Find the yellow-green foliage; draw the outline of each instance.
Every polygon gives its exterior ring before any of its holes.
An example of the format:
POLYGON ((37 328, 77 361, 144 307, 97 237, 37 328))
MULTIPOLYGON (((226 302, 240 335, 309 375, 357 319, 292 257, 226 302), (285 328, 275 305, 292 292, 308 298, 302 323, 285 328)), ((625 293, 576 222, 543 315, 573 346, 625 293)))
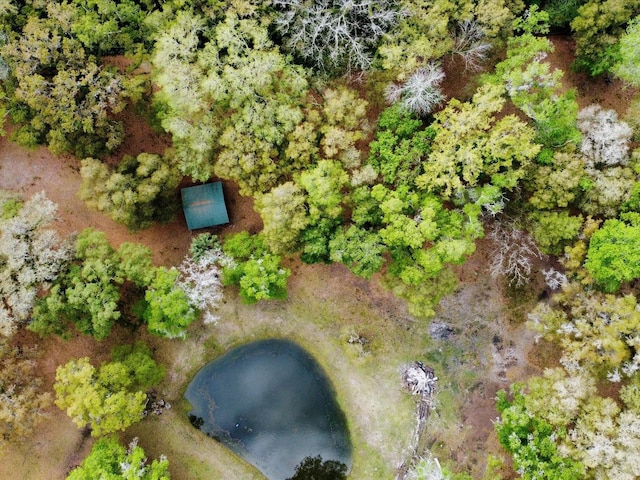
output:
POLYGON ((55 404, 65 411, 75 424, 80 428, 90 425, 93 437, 126 429, 131 424, 142 419, 147 397, 145 392, 148 387, 155 385, 163 378, 164 370, 155 363, 150 355, 150 351, 143 343, 132 346, 116 347, 112 353, 113 361, 104 363, 97 369, 91 363, 88 357, 69 361, 66 365, 57 367, 55 388, 56 395, 55 404))
POLYGON ((620 37, 624 32, 625 25, 640 12, 640 0, 589 0, 579 8, 578 15, 571 23, 571 27, 574 33, 577 48, 576 52, 578 65, 584 68, 593 75, 597 75, 608 72, 620 61, 620 55, 618 42, 620 37))
POLYGON ((636 298, 631 294, 621 297, 585 291, 580 284, 571 283, 559 293, 553 296, 553 304, 540 303, 529 316, 528 325, 547 339, 559 343, 563 349, 563 364, 580 371, 594 371, 601 374, 619 370, 629 375, 634 373, 640 359, 634 356, 636 339, 640 328, 640 311, 637 307, 636 298))
POLYGON ((580 191, 580 181, 586 173, 583 159, 579 154, 556 151, 551 165, 533 165, 533 173, 527 187, 532 193, 528 202, 537 209, 553 209, 557 207, 568 207, 576 198, 580 191))
POLYGON ((378 49, 382 68, 398 72, 398 79, 403 80, 410 74, 429 60, 438 59, 454 49, 454 39, 452 33, 459 23, 467 21, 477 23, 485 35, 490 38, 496 37, 509 26, 514 16, 522 10, 523 4, 519 1, 510 2, 502 0, 463 0, 455 2, 445 1, 405 0, 401 2, 401 7, 406 14, 399 24, 384 37, 378 49))
POLYGON ((101 161, 91 158, 83 159, 80 172, 82 177, 80 196, 88 206, 109 215, 114 221, 124 224, 131 230, 143 229, 152 225, 154 221, 170 221, 176 210, 176 189, 182 177, 171 158, 142 152, 137 157, 125 156, 116 169, 112 170, 101 161))
POLYGON ((429 192, 438 193, 447 199, 462 192, 463 188, 476 186, 486 179, 490 179, 492 184, 508 190, 515 188, 519 180, 524 177, 527 166, 540 150, 540 146, 534 143, 535 131, 522 122, 515 115, 508 115, 496 121, 496 115, 501 111, 505 101, 503 97, 504 87, 488 84, 481 87, 470 102, 463 103, 453 98, 444 110, 436 114, 432 128, 436 131, 431 153, 423 165, 425 172, 416 179, 418 187, 429 192))

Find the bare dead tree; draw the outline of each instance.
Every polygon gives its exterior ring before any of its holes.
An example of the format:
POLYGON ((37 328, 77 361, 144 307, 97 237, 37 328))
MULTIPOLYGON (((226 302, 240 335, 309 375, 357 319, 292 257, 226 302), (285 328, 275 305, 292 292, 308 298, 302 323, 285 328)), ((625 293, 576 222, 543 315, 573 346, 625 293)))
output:
POLYGON ((568 282, 567 276, 563 273, 551 267, 551 268, 542 270, 546 285, 549 289, 553 291, 558 290, 567 284, 568 282))
POLYGON ((427 422, 430 413, 434 406, 434 397, 436 393, 438 380, 433 369, 423 364, 422 362, 417 361, 402 367, 402 383, 407 391, 419 399, 416 411, 416 426, 410 446, 410 453, 408 456, 396 470, 395 480, 408 480, 415 477, 413 475, 413 468, 422 458, 419 452, 420 445, 423 445, 426 433, 427 422))
POLYGON ((424 67, 418 69, 409 77, 405 83, 400 85, 394 84, 390 84, 385 91, 386 99, 389 103, 394 103, 399 102, 408 110, 420 116, 425 116, 432 112, 435 108, 446 99, 439 86, 445 78, 445 74, 441 67, 434 62, 431 62, 424 67))
POLYGON ((578 127, 583 135, 581 146, 581 152, 585 155, 588 167, 593 168, 602 165, 606 166, 625 165, 629 162, 629 142, 633 134, 632 130, 626 122, 618 120, 617 111, 604 109, 599 105, 593 104, 581 110, 578 115, 578 127))
POLYGON ((502 220, 495 223, 494 227, 487 237, 494 242, 495 247, 490 265, 490 272, 493 277, 504 276, 508 277, 510 285, 520 286, 529 282, 533 263, 535 259, 542 258, 542 254, 529 234, 522 230, 518 229, 511 220, 502 220))
POLYGON ((452 34, 453 38, 453 46, 451 52, 452 55, 459 55, 463 60, 465 64, 465 70, 478 71, 482 69, 487 59, 492 46, 486 39, 485 33, 477 22, 469 20, 458 23, 457 27, 452 34))
POLYGON ((323 72, 338 71, 365 70, 371 65, 371 56, 379 40, 397 21, 401 14, 395 0, 273 0, 272 4, 278 12, 275 21, 276 30, 282 36, 285 48, 293 52, 301 58, 323 72))

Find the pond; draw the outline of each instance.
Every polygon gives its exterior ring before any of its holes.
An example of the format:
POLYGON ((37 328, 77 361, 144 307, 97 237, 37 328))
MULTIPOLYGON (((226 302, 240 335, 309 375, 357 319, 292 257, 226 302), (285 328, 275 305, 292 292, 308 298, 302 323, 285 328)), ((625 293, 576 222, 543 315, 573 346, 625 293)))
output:
POLYGON ((323 469, 326 478, 343 478, 351 463, 351 445, 345 417, 335 398, 333 388, 321 368, 307 352, 293 342, 282 340, 265 340, 251 343, 234 349, 203 367, 192 380, 185 394, 193 408, 189 415, 192 424, 211 437, 221 442, 257 468, 270 480, 283 480, 291 478, 302 478, 323 469), (339 472, 327 477, 326 471, 339 472))

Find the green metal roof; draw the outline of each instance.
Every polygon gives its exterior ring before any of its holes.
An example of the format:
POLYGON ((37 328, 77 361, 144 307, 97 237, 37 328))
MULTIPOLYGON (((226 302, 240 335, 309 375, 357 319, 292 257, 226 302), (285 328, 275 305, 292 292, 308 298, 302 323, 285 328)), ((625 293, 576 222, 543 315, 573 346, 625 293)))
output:
POLYGON ((224 198, 221 181, 207 184, 183 188, 181 191, 183 207, 187 224, 189 230, 193 230, 213 226, 229 223, 229 220, 224 198))

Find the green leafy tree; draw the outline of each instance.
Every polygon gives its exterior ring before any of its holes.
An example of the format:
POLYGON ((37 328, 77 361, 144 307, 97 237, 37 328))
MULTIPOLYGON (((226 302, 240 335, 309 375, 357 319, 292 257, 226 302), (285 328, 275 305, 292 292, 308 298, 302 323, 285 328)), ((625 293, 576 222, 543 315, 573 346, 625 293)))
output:
POLYGON ((431 143, 436 132, 431 128, 423 128, 423 123, 411 113, 397 104, 384 110, 378 120, 378 127, 375 140, 370 144, 370 154, 368 163, 374 167, 386 185, 414 185, 416 177, 421 174, 424 159, 429 154, 431 143))
POLYGON ((429 156, 423 165, 424 171, 416 180, 418 187, 429 192, 438 193, 447 199, 462 192, 464 188, 477 186, 483 182, 487 181, 506 190, 512 190, 524 176, 527 167, 540 150, 540 146, 534 143, 535 132, 513 115, 507 115, 496 121, 496 114, 502 110, 504 100, 501 95, 504 91, 502 87, 484 84, 477 92, 471 102, 463 103, 455 99, 451 100, 445 109, 435 115, 436 120, 432 125, 435 135, 429 156))
POLYGON ((41 143, 47 144, 53 153, 70 152, 82 157, 112 151, 122 142, 124 130, 121 123, 114 119, 114 115, 122 111, 128 100, 139 93, 139 80, 125 77, 114 68, 105 67, 94 57, 87 53, 80 42, 71 34, 68 9, 62 8, 53 8, 41 18, 36 15, 29 16, 20 30, 11 33, 1 51, 1 55, 8 66, 10 74, 3 87, 4 96, 14 122, 22 125, 14 134, 13 138, 23 145, 32 146, 41 143))
POLYGON ((147 153, 141 153, 136 157, 126 156, 114 171, 98 160, 91 158, 82 160, 81 174, 82 180, 80 196, 89 206, 108 215, 115 221, 124 224, 131 230, 143 229, 152 225, 154 221, 169 222, 177 210, 176 189, 182 177, 177 168, 169 158, 147 153))
POLYGON ((593 234, 590 240, 585 266, 598 285, 606 292, 617 292, 623 283, 640 277, 640 250, 638 246, 640 242, 640 214, 635 212, 622 213, 619 219, 610 219, 605 222, 600 229, 593 234))
POLYGON ((138 445, 136 437, 125 450, 115 437, 110 436, 101 438, 94 444, 90 453, 83 461, 81 465, 73 469, 67 476, 65 480, 87 480, 104 479, 115 480, 120 479, 127 480, 131 479, 152 480, 170 480, 169 461, 163 456, 148 463, 144 450, 138 445))
POLYGON ((504 86, 509 97, 518 108, 534 121, 537 132, 536 140, 552 150, 570 144, 577 144, 580 140, 580 133, 576 126, 578 107, 575 90, 564 90, 561 81, 563 71, 556 69, 552 70, 550 63, 542 61, 554 48, 550 40, 545 35, 549 30, 547 13, 538 9, 537 5, 532 5, 524 16, 513 21, 513 27, 516 33, 507 40, 506 58, 497 64, 494 72, 485 76, 485 81, 504 86))
POLYGON ((397 25, 383 37, 377 52, 382 69, 399 72, 399 80, 404 80, 412 73, 430 61, 438 59, 449 53, 458 54, 462 53, 465 63, 469 66, 468 59, 479 53, 486 52, 485 44, 510 25, 514 15, 518 14, 522 7, 521 3, 509 3, 502 0, 461 1, 455 3, 439 1, 417 0, 399 1, 400 9, 404 14, 397 25), (472 24, 474 29, 465 31, 464 23, 472 24))
POLYGON ((565 31, 569 29, 570 22, 578 15, 578 9, 586 0, 543 0, 538 4, 542 10, 548 13, 549 17, 549 26, 559 28, 565 31))
POLYGON ((121 318, 120 303, 122 285, 128 280, 139 287, 145 287, 150 279, 151 251, 145 246, 125 243, 116 251, 109 243, 104 233, 88 228, 77 237, 75 254, 66 272, 58 277, 46 296, 38 301, 28 328, 42 335, 53 333, 62 335, 66 334, 68 323, 74 324, 81 333, 92 335, 97 339, 103 339, 108 336, 114 323, 121 318))
POLYGON ((293 476, 286 480, 303 480, 311 478, 315 480, 345 480, 347 477, 347 467, 345 464, 335 460, 327 460, 323 461, 320 455, 313 457, 309 456, 304 458, 302 462, 296 466, 295 472, 293 476))
POLYGON ((619 38, 619 47, 620 61, 612 68, 615 75, 634 86, 640 86, 640 17, 635 17, 628 25, 625 33, 619 38))
POLYGON ((378 232, 366 230, 355 225, 338 229, 329 242, 330 258, 332 261, 342 263, 355 274, 364 278, 369 279, 377 272, 381 269, 385 262, 384 254, 387 250, 378 232))
POLYGON ((38 302, 29 328, 41 334, 54 333, 62 334, 66 330, 65 321, 75 324, 80 332, 91 335, 99 339, 105 338, 110 332, 114 322, 119 319, 121 315, 117 305, 120 298, 119 285, 122 281, 117 270, 118 259, 116 251, 111 247, 104 233, 87 228, 77 237, 75 259, 64 276, 60 277, 51 289, 48 296, 38 302))
POLYGON ((233 260, 222 267, 222 281, 224 285, 238 285, 241 298, 245 303, 252 304, 264 299, 281 299, 286 298, 287 292, 286 287, 288 278, 291 274, 290 270, 281 266, 281 257, 270 252, 261 235, 252 235, 244 231, 225 239, 223 246, 223 252, 233 260))
POLYGON ((640 1, 636 0, 621 1, 617 0, 589 0, 578 9, 578 16, 573 19, 571 26, 576 42, 576 64, 594 76, 611 71, 621 61, 620 47, 618 41, 624 31, 626 24, 640 13, 640 1))
POLYGON ((298 246, 300 233, 309 223, 305 207, 306 197, 302 188, 293 182, 286 182, 274 188, 269 192, 257 197, 255 201, 255 207, 262 217, 264 224, 262 235, 264 241, 274 253, 294 252, 298 246))
POLYGON ((571 244, 578 236, 583 223, 583 219, 582 215, 572 216, 568 210, 552 211, 543 211, 534 211, 527 216, 528 228, 540 249, 543 253, 559 255, 563 252, 564 248, 571 244))
POLYGON ((532 170, 525 182, 528 191, 531 192, 527 202, 537 210, 552 210, 558 208, 566 208, 576 203, 581 193, 581 183, 587 174, 584 160, 579 154, 555 151, 549 165, 532 165, 532 170))
POLYGON ((256 9, 240 2, 232 2, 225 11, 210 11, 211 16, 182 10, 160 27, 153 58, 155 81, 160 88, 155 98, 161 105, 162 126, 173 136, 176 157, 182 172, 204 182, 215 172, 219 176, 237 181, 243 194, 269 191, 290 173, 293 165, 281 158, 289 137, 303 120, 300 104, 306 94, 307 86, 302 70, 290 64, 269 39, 267 24, 256 18, 256 9))
POLYGON ((179 286, 178 281, 181 272, 174 268, 169 269, 160 267, 155 269, 155 273, 145 293, 146 307, 143 317, 148 326, 149 331, 154 334, 168 338, 184 338, 186 334, 186 329, 198 316, 198 310, 193 307, 185 290, 179 286))
POLYGON ((511 388, 512 400, 505 391, 498 392, 497 403, 497 408, 500 414, 500 419, 496 424, 496 430, 500 443, 513 457, 514 467, 524 479, 531 479, 542 478, 560 480, 584 478, 584 467, 578 462, 560 453, 558 445, 567 435, 566 431, 551 424, 528 410, 527 399, 520 386, 516 385, 511 388))
POLYGON ((36 349, 10 344, 8 340, 0 337, 0 444, 4 442, 19 442, 32 433, 35 427, 47 416, 46 409, 51 403, 51 395, 42 388, 42 380, 37 374, 36 349))
POLYGON ((459 284, 456 275, 448 268, 441 269, 438 273, 427 276, 418 268, 404 272, 401 265, 398 273, 393 273, 384 277, 383 284, 396 296, 407 302, 408 311, 414 316, 422 318, 432 318, 435 314, 435 309, 442 298, 453 293, 459 284))
POLYGON ((319 110, 309 109, 305 117, 305 122, 315 124, 314 128, 320 133, 319 140, 318 157, 340 161, 345 169, 352 169, 358 167, 361 161, 361 153, 355 144, 366 137, 367 125, 367 114, 368 102, 360 97, 355 90, 340 86, 336 88, 329 88, 322 91, 322 103, 319 110))
POLYGON ((72 7, 71 30, 85 48, 95 54, 104 55, 125 53, 130 54, 138 53, 139 49, 146 47, 152 32, 149 23, 144 21, 146 16, 154 6, 155 2, 145 0, 141 1, 125 0, 71 0, 72 7))
POLYGON ((307 227, 299 233, 303 245, 301 257, 303 261, 310 263, 322 261, 329 262, 329 241, 335 230, 342 222, 344 196, 343 190, 348 184, 349 178, 339 162, 332 160, 320 160, 317 165, 299 175, 296 182, 306 194, 307 227))
POLYGON ((90 362, 88 357, 72 360, 65 365, 57 368, 54 388, 56 393, 55 404, 66 412, 80 429, 89 426, 94 437, 126 429, 130 425, 142 419, 147 400, 146 389, 158 383, 164 375, 164 370, 154 362, 150 355, 150 350, 142 343, 134 346, 120 346, 112 352, 113 361, 103 363, 97 370, 90 362))

